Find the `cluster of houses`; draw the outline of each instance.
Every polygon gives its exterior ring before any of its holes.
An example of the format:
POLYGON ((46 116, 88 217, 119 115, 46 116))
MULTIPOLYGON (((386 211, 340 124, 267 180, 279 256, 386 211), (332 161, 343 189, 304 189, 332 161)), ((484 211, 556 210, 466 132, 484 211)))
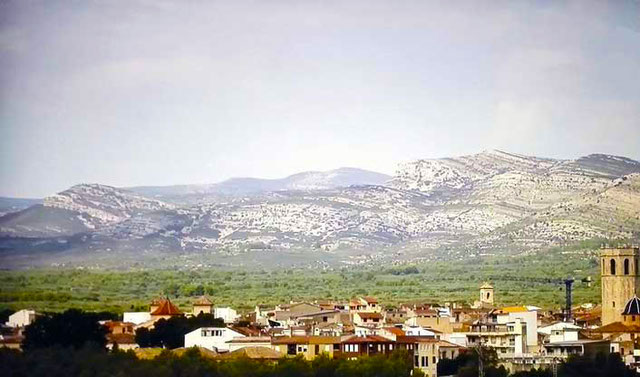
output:
MULTIPOLYGON (((640 300, 636 296, 636 289, 640 284, 639 251, 638 247, 604 248, 601 253, 602 305, 587 304, 571 308, 571 313, 546 311, 534 306, 495 306, 494 286, 485 282, 479 289, 478 300, 471 304, 414 302, 386 308, 374 297, 358 297, 346 302, 336 301, 292 302, 271 307, 257 306, 254 310, 239 315, 233 308, 216 308, 208 297, 195 299, 191 312, 183 312, 167 298, 154 300, 147 312, 124 313, 122 321, 107 321, 109 347, 117 346, 121 349, 136 349, 135 332, 141 328, 151 329, 159 319, 210 313, 224 321, 225 326, 198 328, 184 335, 185 347, 199 347, 223 358, 238 355, 268 360, 300 355, 308 360, 322 354, 337 358, 355 358, 365 355, 386 354, 398 349, 408 350, 415 366, 429 376, 437 376, 437 363, 443 359, 452 359, 465 350, 479 346, 494 348, 501 363, 512 372, 534 368, 551 367, 573 354, 594 355, 598 353, 620 353, 627 364, 640 369, 640 300)), ((6 326, 20 328, 32 322, 36 314, 32 311, 22 310, 11 316, 6 326)))

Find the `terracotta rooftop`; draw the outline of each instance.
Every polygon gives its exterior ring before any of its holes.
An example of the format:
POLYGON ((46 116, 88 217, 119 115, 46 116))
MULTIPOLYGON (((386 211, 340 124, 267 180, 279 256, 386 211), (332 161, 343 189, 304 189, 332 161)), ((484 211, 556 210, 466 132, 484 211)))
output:
POLYGON ((237 332, 245 336, 259 336, 260 334, 260 330, 255 328, 247 327, 233 326, 228 327, 232 330, 237 332))
POLYGON ((283 356, 279 352, 267 347, 251 346, 253 347, 245 347, 226 354, 222 354, 217 358, 228 359, 233 358, 246 357, 250 359, 275 360, 279 359, 283 356))
POLYGON ((158 304, 158 308, 154 311, 150 313, 153 316, 163 316, 167 315, 171 316, 178 315, 182 315, 182 312, 168 299, 164 299, 163 301, 158 304))
POLYGON ((110 330, 112 330, 116 327, 132 327, 136 325, 134 323, 119 321, 115 321, 109 320, 111 321, 107 321, 103 324, 110 330))
POLYGON ((206 296, 202 296, 200 297, 194 301, 193 305, 196 306, 209 306, 213 305, 212 301, 210 301, 206 296))
POLYGON ((439 342, 439 340, 433 337, 421 336, 399 336, 397 337, 396 338, 396 342, 401 343, 435 343, 439 342))
POLYGON ((362 298, 369 304, 377 304, 378 302, 378 300, 376 298, 368 296, 362 298))
POLYGON ((357 314, 359 315, 361 319, 381 319, 384 317, 379 313, 375 312, 371 313, 367 312, 358 312, 357 314))
POLYGON ((126 344, 136 344, 135 338, 135 334, 126 334, 123 333, 119 334, 109 334, 107 335, 107 339, 109 343, 126 344))
POLYGON ((626 325, 620 322, 614 322, 594 330, 594 332, 603 333, 640 333, 640 326, 632 326, 626 325))
POLYGON ((437 315, 438 313, 439 312, 433 309, 417 309, 413 311, 415 312, 414 313, 419 316, 432 315, 437 315))
POLYGON ((405 331, 402 330, 402 329, 395 327, 388 327, 384 328, 384 330, 397 336, 403 336, 405 335, 405 331))

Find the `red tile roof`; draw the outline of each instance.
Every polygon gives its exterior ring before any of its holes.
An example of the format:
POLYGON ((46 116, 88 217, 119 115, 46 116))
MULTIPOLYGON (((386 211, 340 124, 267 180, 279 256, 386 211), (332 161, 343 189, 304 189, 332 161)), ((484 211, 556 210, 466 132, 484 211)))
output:
POLYGON ((114 328, 119 327, 134 327, 135 325, 134 323, 119 321, 114 321, 110 320, 105 322, 104 324, 111 332, 114 328))
POLYGON ((378 302, 378 300, 376 298, 368 296, 367 296, 363 298, 368 304, 377 304, 378 302))
POLYGON ((384 328, 384 330, 397 336, 403 336, 405 335, 405 331, 402 330, 402 329, 395 327, 388 327, 384 328))
POLYGON ((153 316, 162 316, 167 315, 171 316, 178 315, 182 315, 182 312, 172 303, 171 303, 169 299, 164 299, 159 303, 159 307, 154 311, 150 313, 153 316))
POLYGON ((358 312, 357 314, 359 315, 361 319, 381 319, 384 317, 379 313, 375 312, 371 313, 367 312, 358 312))

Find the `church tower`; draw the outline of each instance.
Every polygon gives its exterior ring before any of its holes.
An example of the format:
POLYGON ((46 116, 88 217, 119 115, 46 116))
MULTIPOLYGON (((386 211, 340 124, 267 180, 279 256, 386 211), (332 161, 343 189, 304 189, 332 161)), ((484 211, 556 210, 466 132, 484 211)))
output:
POLYGON ((640 286, 640 272, 639 267, 640 249, 636 246, 625 246, 614 247, 603 247, 600 254, 601 270, 602 302, 602 315, 601 320, 603 326, 615 322, 622 322, 623 318, 622 313, 627 302, 636 295, 637 290, 640 286))
POLYGON ((480 303, 484 305, 492 306, 494 303, 494 287, 486 281, 480 288, 480 303))

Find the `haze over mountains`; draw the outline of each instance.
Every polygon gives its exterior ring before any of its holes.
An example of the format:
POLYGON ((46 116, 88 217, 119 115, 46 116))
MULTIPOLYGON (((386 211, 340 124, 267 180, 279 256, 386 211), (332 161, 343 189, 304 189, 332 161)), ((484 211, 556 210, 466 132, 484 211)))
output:
POLYGON ((238 178, 233 178, 219 183, 202 185, 151 186, 133 187, 128 189, 142 195, 182 201, 192 198, 216 196, 228 196, 254 194, 259 194, 268 192, 288 190, 321 190, 354 185, 383 185, 393 177, 387 175, 356 168, 341 168, 324 172, 315 171, 299 173, 280 179, 238 178))
POLYGON ((483 254, 531 252, 553 245, 593 238, 638 238, 640 234, 640 163, 623 157, 595 154, 570 161, 525 156, 498 151, 489 151, 469 156, 414 161, 401 164, 393 177, 354 168, 343 168, 325 172, 306 172, 275 180, 239 178, 208 185, 117 188, 96 184, 81 184, 45 199, 42 203, 0 217, 0 259, 3 266, 21 266, 56 263, 105 264, 128 266, 184 258, 184 263, 215 264, 284 263, 292 260, 317 263, 358 264, 468 257, 483 254))

